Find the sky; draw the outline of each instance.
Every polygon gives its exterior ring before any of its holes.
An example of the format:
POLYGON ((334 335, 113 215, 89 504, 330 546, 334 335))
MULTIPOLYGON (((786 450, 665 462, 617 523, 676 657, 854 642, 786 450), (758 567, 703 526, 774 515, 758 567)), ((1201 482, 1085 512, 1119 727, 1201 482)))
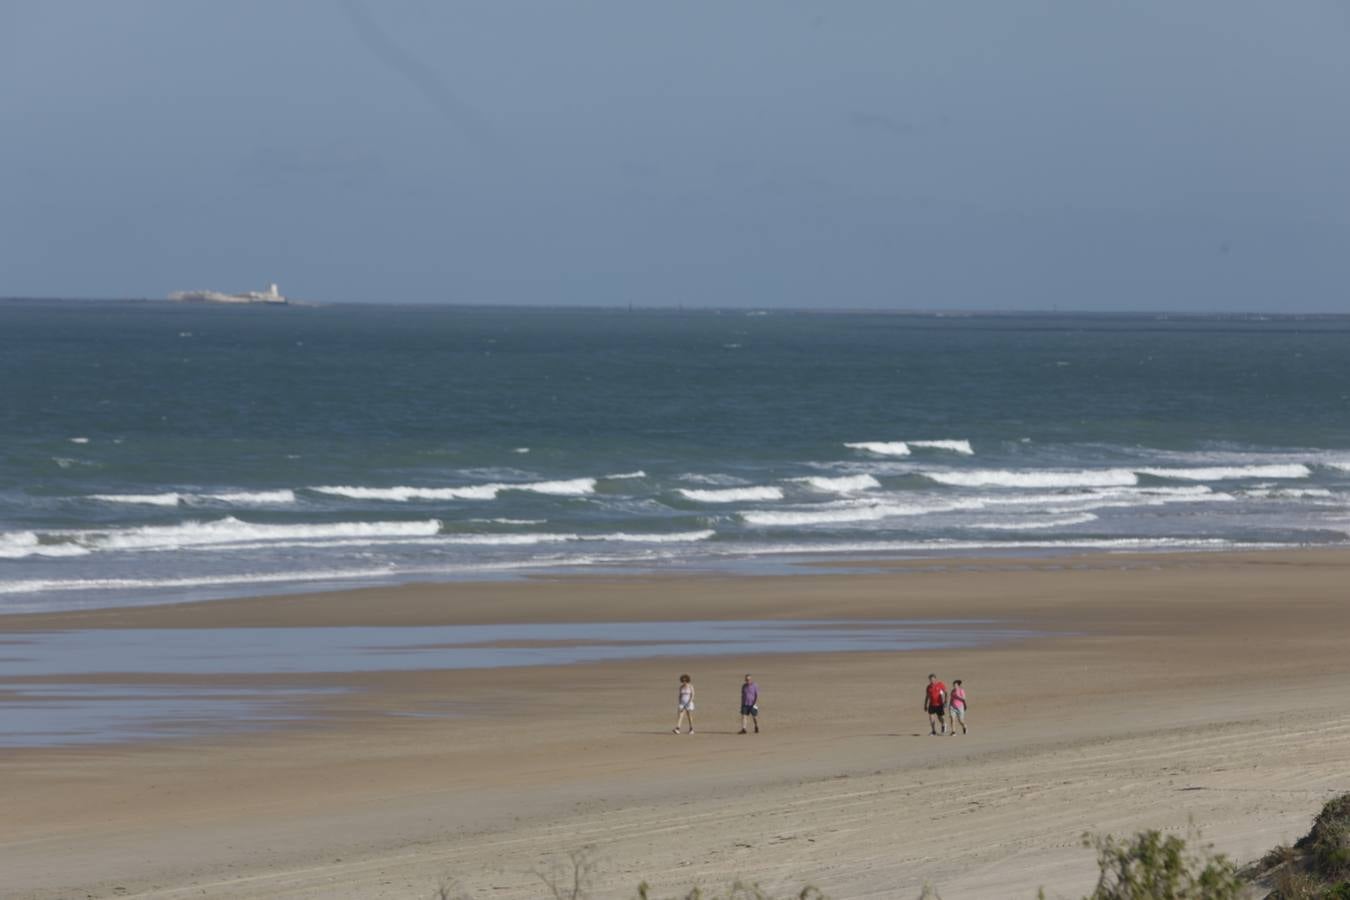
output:
POLYGON ((1350 312, 1350 0, 851 0, 844 2, 493 0, 0 0, 0 297, 161 297, 180 289, 258 290, 274 280, 292 298, 331 302, 1016 310, 1350 312))

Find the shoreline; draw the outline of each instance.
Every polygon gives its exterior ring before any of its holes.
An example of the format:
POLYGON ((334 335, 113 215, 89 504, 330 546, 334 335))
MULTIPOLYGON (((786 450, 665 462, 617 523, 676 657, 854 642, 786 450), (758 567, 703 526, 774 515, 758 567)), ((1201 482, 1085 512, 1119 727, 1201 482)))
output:
MULTIPOLYGON (((491 606, 504 602, 520 602, 539 585, 592 586, 609 595, 628 586, 688 583, 751 584, 764 580, 836 578, 847 575, 866 579, 884 575, 995 572, 1099 571, 1240 565, 1334 564, 1350 560, 1350 547, 1302 547, 1294 549, 1089 552, 1024 555, 949 556, 893 559, 822 559, 788 564, 792 571, 767 573, 706 569, 666 571, 635 568, 631 571, 561 570, 549 573, 526 572, 517 577, 396 582, 391 584, 254 594, 198 600, 44 611, 0 612, 0 633, 55 628, 137 627, 136 623, 156 623, 138 627, 215 627, 219 625, 274 627, 285 623, 308 624, 307 617, 322 613, 338 625, 372 625, 492 624, 491 606), (435 592, 457 592, 460 606, 452 611, 425 598, 435 592), (400 609, 382 609, 370 601, 393 595, 400 609)), ((588 609, 564 610, 535 603, 531 608, 532 622, 601 621, 588 609)), ((643 604, 627 606, 615 621, 650 621, 657 617, 643 604)), ((724 607, 700 607, 699 618, 735 618, 724 607)), ((841 609, 857 609, 841 597, 841 609)), ((844 612, 837 618, 869 617, 844 612)))
POLYGON ((539 894, 534 875, 583 845, 597 848, 596 897, 628 896, 644 878, 662 895, 747 878, 779 892, 814 883, 834 897, 912 895, 927 880, 949 898, 1082 894, 1096 869, 1079 841, 1084 831, 1185 830, 1192 821, 1222 851, 1244 861, 1302 833, 1321 800, 1345 788, 1350 761, 1350 659, 1344 652, 1350 551, 1138 555, 980 561, 934 570, 932 560, 891 562, 874 571, 762 576, 569 577, 504 583, 448 584, 0 617, 0 632, 15 636, 66 629, 421 626, 494 623, 706 620, 995 619, 1042 633, 1026 640, 959 649, 640 659, 520 668, 273 675, 200 681, 346 688, 303 700, 311 717, 262 732, 52 750, 0 750, 0 781, 7 785, 12 815, 0 825, 0 864, 16 897, 351 897, 430 896, 445 877, 480 895, 522 899, 539 894), (927 672, 966 681, 971 734, 931 739, 918 705, 927 672), (761 685, 764 734, 737 737, 733 690, 748 669, 761 685), (674 676, 687 668, 698 687, 698 735, 672 736, 674 676))

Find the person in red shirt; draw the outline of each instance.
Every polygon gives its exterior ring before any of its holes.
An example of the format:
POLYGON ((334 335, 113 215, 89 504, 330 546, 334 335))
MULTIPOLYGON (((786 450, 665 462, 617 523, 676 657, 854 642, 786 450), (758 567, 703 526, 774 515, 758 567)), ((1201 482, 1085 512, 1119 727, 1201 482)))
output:
POLYGON ((946 685, 933 674, 929 674, 924 697, 924 709, 928 712, 930 720, 930 730, 932 735, 939 735, 938 727, 941 726, 941 734, 946 734, 945 710, 947 697, 946 692, 946 685))

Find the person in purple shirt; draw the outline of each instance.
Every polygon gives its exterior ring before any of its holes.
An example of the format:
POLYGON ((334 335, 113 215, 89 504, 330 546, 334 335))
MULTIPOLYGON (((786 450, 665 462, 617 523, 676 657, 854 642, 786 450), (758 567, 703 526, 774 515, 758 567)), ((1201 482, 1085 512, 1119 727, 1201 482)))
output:
POLYGON ((759 733, 758 715, 759 711, 757 704, 759 693, 758 687, 751 675, 747 673, 744 683, 741 688, 741 709, 742 727, 738 734, 747 734, 747 725, 753 720, 754 732, 759 733))

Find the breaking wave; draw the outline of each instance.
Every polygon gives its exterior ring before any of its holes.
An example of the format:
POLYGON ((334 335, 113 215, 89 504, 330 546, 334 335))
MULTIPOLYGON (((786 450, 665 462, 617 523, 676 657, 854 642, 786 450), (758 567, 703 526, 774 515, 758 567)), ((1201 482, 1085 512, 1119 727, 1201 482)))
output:
POLYGON ((55 530, 34 535, 37 543, 44 547, 74 546, 84 552, 114 550, 168 550, 203 546, 237 544, 247 542, 272 542, 293 539, 319 539, 397 537, 437 535, 440 531, 441 520, 288 524, 250 523, 231 517, 210 521, 190 521, 175 525, 149 525, 129 528, 98 530, 55 530))
POLYGON ((1305 478, 1311 475, 1311 469, 1305 464, 1282 464, 1187 468, 1174 467, 1158 468, 1140 468, 1137 472, 1155 477, 1173 479, 1204 481, 1251 478, 1267 478, 1286 479, 1305 478))
POLYGON ((153 494, 98 494, 90 495, 90 499, 103 502, 152 505, 161 506, 178 506, 184 495, 174 492, 153 494))
POLYGON ((820 504, 827 508, 765 511, 750 511, 739 513, 739 517, 745 522, 752 525, 788 527, 874 521, 895 517, 918 516, 930 514, 982 508, 983 501, 974 498, 938 503, 857 503, 837 505, 820 504))
POLYGON ((152 579, 130 578, 86 579, 35 579, 0 583, 0 595, 58 591, 85 590, 190 588, 201 587, 313 582, 387 577, 395 570, 391 567, 365 569, 251 574, 152 579))
POLYGON ((235 505, 272 505, 294 503, 297 499, 293 490, 284 489, 265 491, 244 491, 213 493, 168 492, 151 494, 98 494, 88 495, 89 499, 102 502, 150 505, 170 507, 182 504, 194 504, 217 502, 235 505))
POLYGON ((1045 540, 972 541, 948 539, 937 539, 926 541, 864 541, 825 545, 808 543, 764 545, 749 550, 727 547, 720 551, 724 555, 743 553, 747 555, 811 555, 856 553, 899 553, 942 554, 951 552, 1025 550, 1095 550, 1118 551, 1170 550, 1268 549, 1288 547, 1287 543, 1253 542, 1215 538, 1156 537, 1152 538, 1049 538, 1045 540))
POLYGON ((724 503, 740 501, 757 501, 782 500, 784 495, 782 489, 774 486, 754 486, 750 487, 738 487, 713 490, 678 488, 678 493, 690 500, 707 503, 724 503))
POLYGON ((315 486, 308 489, 315 492, 352 499, 403 502, 414 500, 442 500, 463 499, 486 500, 495 499, 500 490, 500 485, 481 485, 475 486, 448 488, 432 488, 404 486, 383 488, 358 486, 315 486))
POLYGON ((885 456, 909 456, 911 452, 909 445, 902 441, 892 441, 890 442, 847 442, 843 445, 849 448, 885 456))
POLYGON ((43 544, 35 532, 12 532, 0 535, 0 559, 18 559, 36 556, 45 557, 82 556, 90 552, 87 548, 72 544, 43 544))
POLYGON ((1240 493, 1250 496, 1280 499, 1334 499, 1337 495, 1329 489, 1321 488, 1290 488, 1256 487, 1240 493))
POLYGON ((597 478, 577 478, 568 480, 515 483, 497 483, 439 488, 404 486, 390 487, 340 486, 317 486, 309 488, 314 492, 360 500, 375 500, 397 502, 405 502, 413 500, 493 500, 503 491, 520 491, 559 496, 579 496, 595 493, 597 478))
POLYGON ((969 440, 949 439, 944 440, 908 441, 909 447, 916 447, 947 450, 963 455, 974 455, 974 450, 969 440))
POLYGON ((851 493, 881 487, 880 482, 872 476, 865 475, 830 477, 813 476, 793 479, 791 480, 804 483, 819 491, 838 493, 851 493))
POLYGON ((971 523, 968 527, 976 529, 1019 531, 1067 527, 1096 521, 1098 517, 1090 512, 1052 518, 1040 519, 1033 519, 1008 522, 985 522, 971 523))
POLYGON ((590 542, 639 543, 651 544, 700 542, 715 536, 715 530, 707 529, 697 531, 661 533, 635 533, 619 532, 598 534, 568 533, 482 534, 461 534, 441 535, 435 539, 434 543, 473 545, 523 545, 557 543, 590 542))
POLYGON ((940 484, 962 487, 1053 488, 1072 487, 1107 487, 1136 485, 1138 481, 1136 474, 1128 469, 1104 469, 1106 470, 1030 471, 998 470, 981 470, 920 473, 925 477, 940 484))
POLYGON ((296 502, 296 496, 293 490, 283 489, 268 491, 248 491, 228 492, 203 495, 209 499, 232 504, 249 505, 287 504, 296 502))

